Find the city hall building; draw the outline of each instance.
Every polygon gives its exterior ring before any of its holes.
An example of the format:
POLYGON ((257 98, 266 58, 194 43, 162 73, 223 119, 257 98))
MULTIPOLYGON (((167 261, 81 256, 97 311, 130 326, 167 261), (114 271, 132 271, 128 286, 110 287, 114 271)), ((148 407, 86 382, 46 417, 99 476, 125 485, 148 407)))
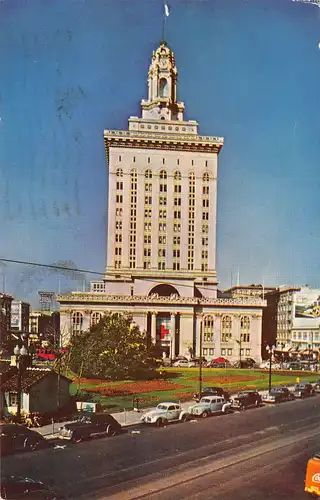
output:
POLYGON ((68 331, 68 336, 85 330, 97 322, 105 312, 129 313, 137 325, 146 332, 151 340, 161 346, 164 355, 172 357, 179 355, 200 355, 200 348, 206 359, 225 355, 231 362, 247 355, 261 361, 261 335, 262 313, 265 302, 261 297, 222 297, 217 288, 216 251, 218 155, 223 145, 223 138, 214 136, 202 136, 198 134, 198 124, 195 120, 184 121, 184 103, 177 100, 177 69, 173 52, 163 41, 153 54, 148 74, 148 98, 141 101, 141 117, 129 117, 128 130, 104 130, 104 136, 108 173, 108 222, 106 272, 103 280, 92 282, 90 292, 74 292, 66 296, 59 296, 62 334, 68 331))

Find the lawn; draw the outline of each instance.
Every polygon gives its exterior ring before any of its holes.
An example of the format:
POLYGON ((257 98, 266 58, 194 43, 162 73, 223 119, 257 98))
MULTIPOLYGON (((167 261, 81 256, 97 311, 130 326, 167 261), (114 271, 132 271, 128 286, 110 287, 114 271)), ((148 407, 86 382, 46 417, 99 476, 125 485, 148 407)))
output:
MULTIPOLYGON (((199 391, 199 369, 166 368, 165 373, 162 379, 146 381, 120 381, 112 382, 104 380, 88 379, 75 380, 71 386, 71 393, 75 395, 79 386, 79 395, 81 400, 91 401, 99 403, 107 410, 118 411, 125 409, 129 410, 133 408, 133 398, 139 398, 139 408, 155 405, 162 401, 179 401, 190 400, 195 392, 199 391)), ((269 371, 236 369, 203 369, 203 386, 220 386, 232 393, 245 389, 268 389, 269 371)), ((298 377, 302 381, 314 381, 320 378, 319 374, 310 372, 274 371, 272 375, 272 385, 291 385, 296 383, 298 377)))

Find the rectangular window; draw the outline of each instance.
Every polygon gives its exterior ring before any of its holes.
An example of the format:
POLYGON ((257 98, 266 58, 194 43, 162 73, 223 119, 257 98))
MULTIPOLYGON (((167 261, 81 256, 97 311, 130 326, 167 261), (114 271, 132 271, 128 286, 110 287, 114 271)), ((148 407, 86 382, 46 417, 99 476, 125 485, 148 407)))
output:
POLYGON ((207 212, 203 212, 202 215, 202 219, 205 220, 209 220, 209 213, 207 212))
POLYGON ((165 257, 166 255, 166 250, 164 249, 159 249, 158 254, 159 257, 165 257))
POLYGON ((118 158, 119 163, 120 161, 121 163, 122 158, 120 155, 118 158))
POLYGON ((122 251, 121 247, 115 247, 115 255, 121 255, 122 251))
POLYGON ((148 162, 150 165, 150 157, 148 157, 148 162))
POLYGON ((228 352, 228 356, 232 356, 232 349, 228 349, 227 352, 228 352))
POLYGON ((204 199, 203 198, 202 203, 203 201, 202 206, 206 208, 209 207, 209 201, 208 199, 204 199))
POLYGON ((174 219, 180 219, 181 217, 181 211, 174 211, 174 219))
POLYGON ((250 356, 251 352, 251 350, 250 349, 246 349, 246 356, 250 356))
POLYGON ((136 162, 136 157, 133 157, 133 162, 136 162))
POLYGON ((116 221, 115 227, 117 228, 115 229, 122 230, 122 221, 116 221))
POLYGON ((178 236, 174 236, 173 239, 173 245, 180 245, 180 237, 178 236))
POLYGON ((208 353, 208 349, 207 348, 203 348, 203 356, 206 356, 208 353))
POLYGON ((202 253, 202 259, 207 259, 208 257, 208 251, 207 250, 203 250, 202 253))
POLYGON ((151 255, 151 249, 149 248, 145 248, 144 251, 144 256, 146 257, 150 257, 151 255))
POLYGON ((119 182, 119 180, 116 184, 116 189, 118 190, 122 190, 123 188, 123 182, 119 182))
POLYGON ((151 235, 144 235, 144 243, 147 244, 151 244, 151 235))
POLYGON ((181 193, 181 185, 175 185, 174 188, 174 192, 177 193, 181 193))
POLYGON ((173 270, 180 270, 180 263, 178 262, 173 262, 173 270))
POLYGON ((180 250, 178 249, 174 249, 173 252, 173 257, 180 258, 180 250))
POLYGON ((205 161, 205 165, 207 168, 208 164, 208 161, 205 161))
POLYGON ((13 392, 10 392, 9 395, 9 406, 18 406, 18 394, 13 392))
POLYGON ((174 198, 174 206, 181 206, 181 198, 174 198))
POLYGON ((209 195, 209 186, 203 186, 203 195, 209 195))
POLYGON ((226 349, 222 348, 221 350, 221 354, 222 356, 226 355, 226 349))
POLYGON ((175 231, 173 232, 180 232, 181 228, 181 225, 179 224, 174 224, 173 230, 175 231))
POLYGON ((166 236, 159 236, 158 242, 160 243, 158 244, 166 244, 166 236))

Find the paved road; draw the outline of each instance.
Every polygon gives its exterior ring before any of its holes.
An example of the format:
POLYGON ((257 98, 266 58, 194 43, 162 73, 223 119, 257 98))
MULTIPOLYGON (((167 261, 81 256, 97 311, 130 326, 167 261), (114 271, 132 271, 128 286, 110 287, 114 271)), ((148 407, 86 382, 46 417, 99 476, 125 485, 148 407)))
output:
MULTIPOLYGON (((288 402, 278 406, 250 410, 240 413, 215 417, 200 421, 169 425, 165 428, 156 429, 147 427, 139 428, 136 434, 133 430, 113 438, 98 439, 75 445, 67 445, 65 449, 53 448, 31 453, 5 457, 1 464, 2 474, 23 474, 36 477, 53 486, 57 491, 64 492, 67 498, 105 498, 111 494, 120 494, 121 500, 125 500, 124 491, 134 485, 130 483, 138 478, 141 486, 148 475, 158 474, 157 479, 166 478, 175 467, 184 468, 188 471, 205 463, 198 460, 228 460, 239 452, 249 452, 247 460, 252 469, 243 469, 243 478, 250 479, 249 487, 254 487, 251 478, 255 476, 257 490, 261 485, 260 469, 275 462, 269 474, 282 478, 280 464, 290 473, 290 464, 282 462, 287 459, 286 449, 297 458, 297 464, 293 470, 300 472, 300 460, 304 465, 309 454, 319 448, 320 397, 316 396, 308 400, 288 402), (294 440, 288 444, 284 440, 273 458, 273 444, 268 452, 251 457, 257 446, 270 446, 270 443, 279 443, 284 439, 294 440), (262 460, 261 467, 256 468, 254 460, 262 460), (303 439, 298 440, 300 434, 309 432, 303 439), (263 456, 268 461, 264 465, 263 456)), ((233 493, 228 485, 223 485, 220 477, 220 487, 228 488, 224 495, 208 497, 208 491, 205 498, 219 498, 223 500, 234 498, 233 493)), ((175 472, 172 481, 174 485, 179 470, 175 472)), ((221 475, 220 471, 214 471, 213 477, 221 475)), ((291 499, 286 495, 278 498, 291 499)), ((180 498, 186 498, 185 491, 180 498)), ((258 496, 244 498, 264 498, 258 496)), ((229 467, 235 467, 230 462, 229 467)))

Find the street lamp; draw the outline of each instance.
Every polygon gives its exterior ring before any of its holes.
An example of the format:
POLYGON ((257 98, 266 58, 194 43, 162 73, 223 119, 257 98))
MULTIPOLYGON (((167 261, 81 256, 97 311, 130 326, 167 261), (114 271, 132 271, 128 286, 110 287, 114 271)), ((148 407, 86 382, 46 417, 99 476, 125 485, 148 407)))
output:
POLYGON ((268 345, 267 344, 266 349, 269 353, 269 393, 271 390, 271 385, 272 367, 272 358, 275 348, 275 347, 273 344, 272 346, 268 345))
POLYGON ((28 354, 28 352, 25 346, 22 346, 20 349, 18 345, 14 348, 14 353, 16 360, 16 366, 18 370, 17 389, 17 399, 18 397, 17 406, 17 422, 20 423, 21 417, 21 398, 22 386, 21 388, 22 382, 22 370, 25 366, 24 362, 25 358, 28 354))
POLYGON ((200 352, 199 371, 199 393, 201 399, 202 387, 202 355, 203 347, 202 349, 203 339, 203 320, 201 317, 200 322, 200 352))

